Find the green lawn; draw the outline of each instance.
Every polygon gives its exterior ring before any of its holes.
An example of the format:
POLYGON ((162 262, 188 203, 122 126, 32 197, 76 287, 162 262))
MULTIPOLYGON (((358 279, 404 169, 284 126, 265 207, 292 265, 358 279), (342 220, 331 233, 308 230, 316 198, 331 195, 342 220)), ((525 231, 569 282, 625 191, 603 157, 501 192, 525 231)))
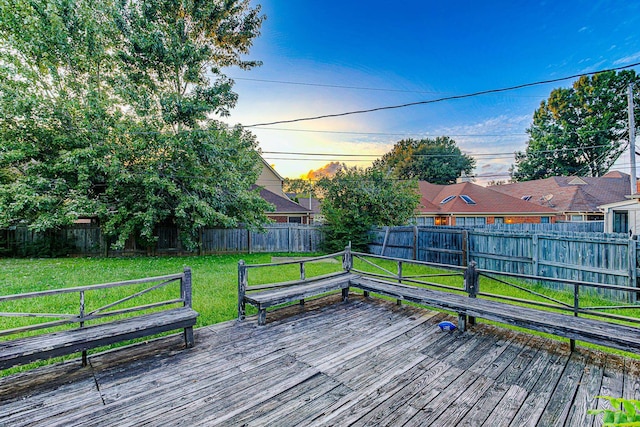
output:
MULTIPOLYGON (((193 308, 200 313, 197 326, 202 326, 233 319, 237 314, 237 262, 242 259, 248 264, 270 263, 274 254, 243 254, 241 255, 216 255, 193 257, 84 258, 38 259, 0 259, 0 294, 4 295, 78 286, 113 282, 179 273, 187 266, 192 268, 193 294, 193 308)), ((250 270, 249 276, 250 284, 255 284, 291 280, 299 278, 299 266, 296 264, 277 268, 250 270)), ((307 265, 307 275, 311 276, 339 270, 342 264, 336 263, 319 262, 307 265)), ((17 302, 10 302, 0 307, 0 311, 13 311, 17 302)), ((13 326, 7 318, 0 318, 0 330, 13 326)), ((70 305, 70 313, 79 305, 76 300, 63 303, 70 305)), ((117 290, 125 294, 111 296, 115 298, 126 296, 127 292, 131 292, 131 288, 117 290)), ((88 303, 91 303, 91 295, 87 295, 88 303)))
MULTIPOLYGON (((0 259, 0 295, 4 295, 78 286, 121 281, 181 272, 185 266, 191 267, 193 274, 193 306, 200 314, 197 327, 234 319, 237 314, 237 264, 241 258, 248 264, 258 264, 271 263, 274 256, 300 257, 300 254, 242 254, 238 255, 218 255, 186 257, 93 258, 29 259, 0 259)), ((47 298, 44 306, 25 307, 23 301, 13 301, 0 304, 0 311, 61 312, 76 313, 78 308, 77 293, 47 298)), ((254 269, 249 269, 249 285, 299 279, 299 264, 292 265, 254 269)), ((480 281, 480 291, 525 299, 542 300, 538 297, 483 277, 480 281)), ((96 299, 87 294, 88 310, 121 298, 133 292, 130 288, 118 288, 110 294, 100 294, 96 299)), ((308 277, 342 270, 338 259, 307 264, 305 273, 308 277)), ((516 282, 520 285, 570 304, 574 301, 572 293, 546 289, 541 286, 516 282)), ((403 275, 443 274, 443 270, 404 263, 403 275)), ((461 276, 423 278, 419 280, 439 283, 462 290, 463 281, 461 276)), ((16 318, 0 317, 0 330, 16 327, 35 321, 30 318, 16 318)), ((612 303, 596 296, 584 297, 580 303, 588 305, 607 305, 612 303)), ((355 268, 382 273, 384 272, 355 258, 355 268)), ((397 272, 395 262, 375 260, 390 272, 397 272)), ((624 311, 611 310, 629 316, 640 317, 640 310, 624 311)), ((154 295, 148 295, 136 304, 152 302, 154 295)), ((256 313, 252 306, 247 306, 248 314, 256 313)), ((169 299, 164 294, 162 299, 169 299)))

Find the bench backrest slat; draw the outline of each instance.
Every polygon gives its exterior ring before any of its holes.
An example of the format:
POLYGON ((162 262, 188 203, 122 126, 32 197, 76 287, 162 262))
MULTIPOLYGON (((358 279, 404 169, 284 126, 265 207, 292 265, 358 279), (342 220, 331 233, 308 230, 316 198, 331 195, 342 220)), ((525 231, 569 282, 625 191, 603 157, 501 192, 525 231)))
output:
POLYGON ((0 296, 0 302, 46 296, 69 293, 74 293, 84 291, 88 291, 111 288, 160 281, 174 281, 182 279, 184 277, 184 273, 162 276, 118 282, 84 286, 64 288, 26 293, 19 294, 5 295, 0 296))

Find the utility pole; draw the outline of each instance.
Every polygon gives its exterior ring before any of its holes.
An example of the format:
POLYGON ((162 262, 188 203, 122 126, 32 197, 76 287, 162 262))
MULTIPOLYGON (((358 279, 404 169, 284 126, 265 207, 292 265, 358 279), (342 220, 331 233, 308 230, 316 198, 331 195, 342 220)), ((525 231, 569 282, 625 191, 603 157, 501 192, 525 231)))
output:
POLYGON ((636 166, 635 131, 634 109, 633 90, 633 83, 630 83, 628 87, 628 104, 629 140, 630 160, 631 168, 630 172, 631 190, 631 195, 638 193, 637 189, 636 166))

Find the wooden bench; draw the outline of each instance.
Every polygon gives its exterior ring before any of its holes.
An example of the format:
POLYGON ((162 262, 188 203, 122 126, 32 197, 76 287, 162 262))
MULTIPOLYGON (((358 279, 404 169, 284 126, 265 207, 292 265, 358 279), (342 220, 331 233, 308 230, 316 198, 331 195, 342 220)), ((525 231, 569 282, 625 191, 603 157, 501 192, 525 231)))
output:
POLYGON ((81 352, 83 367, 87 364, 87 350, 133 339, 169 331, 183 329, 185 346, 191 348, 194 344, 193 331, 198 315, 192 308, 192 293, 191 270, 187 267, 183 273, 107 284, 86 286, 12 295, 0 296, 0 304, 20 300, 36 301, 38 299, 73 293, 79 294, 79 307, 78 314, 7 312, 0 312, 1 317, 27 317, 58 318, 58 320, 41 323, 0 331, 0 337, 19 334, 51 328, 57 328, 52 332, 0 341, 0 369, 6 369, 11 367, 49 358, 81 352), (104 299, 104 290, 142 284, 147 287, 118 300, 87 312, 85 298, 87 294, 94 293, 97 301, 104 299), (173 283, 179 283, 179 296, 161 301, 116 309, 114 307, 158 289, 168 286, 173 283), (69 325, 75 325, 70 329, 59 329, 69 325))
POLYGON ((245 317, 247 303, 255 306, 258 310, 258 325, 266 325, 266 312, 267 308, 286 303, 298 301, 303 305, 305 299, 321 295, 331 291, 341 290, 343 302, 348 299, 350 279, 356 276, 345 271, 294 281, 252 286, 247 285, 247 267, 242 260, 239 264, 238 289, 238 319, 242 321, 245 317))
POLYGON ((640 353, 640 328, 607 322, 600 320, 529 308, 487 299, 471 298, 467 296, 390 282, 374 278, 357 276, 350 279, 350 286, 367 292, 371 292, 394 298, 400 301, 404 300, 431 307, 456 312, 459 317, 459 329, 465 331, 467 317, 476 317, 546 333, 636 353, 640 353))

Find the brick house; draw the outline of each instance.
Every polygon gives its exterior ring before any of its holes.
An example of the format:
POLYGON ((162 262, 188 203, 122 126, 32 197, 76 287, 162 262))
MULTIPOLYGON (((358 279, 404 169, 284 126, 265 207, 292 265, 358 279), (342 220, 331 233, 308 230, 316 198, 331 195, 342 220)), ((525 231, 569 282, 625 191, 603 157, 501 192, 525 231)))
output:
POLYGON ((419 185, 421 197, 421 203, 415 218, 417 225, 430 225, 467 226, 500 223, 551 223, 555 221, 555 211, 548 207, 539 205, 517 198, 468 182, 446 185, 437 185, 420 180, 419 185))
POLYGON ((599 206, 626 200, 625 196, 630 193, 630 175, 616 171, 612 171, 601 177, 568 177, 560 176, 537 180, 527 181, 487 187, 493 190, 517 198, 528 201, 534 204, 551 208, 556 212, 556 219, 563 221, 583 221, 604 220, 604 213, 599 206))

